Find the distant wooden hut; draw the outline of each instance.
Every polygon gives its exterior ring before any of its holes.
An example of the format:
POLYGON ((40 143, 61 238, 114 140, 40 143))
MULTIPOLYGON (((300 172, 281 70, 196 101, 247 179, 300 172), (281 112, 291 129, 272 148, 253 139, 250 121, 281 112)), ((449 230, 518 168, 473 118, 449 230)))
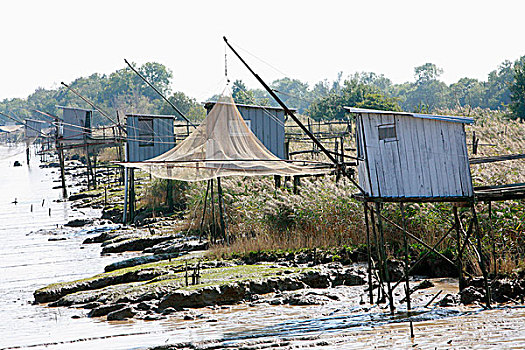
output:
POLYGON ((346 107, 348 111, 356 116, 356 136, 357 144, 359 185, 364 189, 366 197, 377 198, 387 201, 448 201, 470 198, 474 195, 466 143, 464 125, 474 123, 472 118, 374 110, 346 107))
MULTIPOLYGON (((235 104, 244 120, 258 139, 262 142, 265 147, 276 156, 282 159, 286 159, 285 142, 285 112, 282 108, 276 107, 251 105, 235 104)), ((204 104, 208 114, 216 103, 214 102, 208 102, 204 104)))
POLYGON ((133 162, 143 161, 159 155, 167 151, 175 146, 174 129, 174 116, 164 115, 134 114, 126 114, 127 143, 128 161, 133 162))
POLYGON ((91 124, 93 111, 76 107, 56 106, 63 110, 63 117, 59 124, 59 137, 64 141, 80 141, 92 136, 92 126, 91 124))

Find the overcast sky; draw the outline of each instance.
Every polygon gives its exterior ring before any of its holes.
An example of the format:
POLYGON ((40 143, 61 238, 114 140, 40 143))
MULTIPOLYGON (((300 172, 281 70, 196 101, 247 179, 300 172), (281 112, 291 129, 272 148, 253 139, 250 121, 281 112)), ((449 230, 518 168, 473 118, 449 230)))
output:
MULTIPOLYGON (((125 67, 124 58, 140 64, 150 61, 162 63, 173 71, 173 90, 183 92, 201 101, 223 89, 225 47, 222 36, 249 52, 240 51, 261 77, 269 82, 287 76, 313 84, 322 79, 334 80, 340 70, 346 75, 359 71, 371 71, 383 74, 397 83, 413 80, 413 67, 431 62, 444 69, 443 80, 450 84, 465 76, 486 80, 487 74, 507 59, 514 61, 525 54, 524 25, 525 2, 517 0, 481 1, 444 0, 436 1, 371 1, 289 1, 285 0, 243 1, 141 1, 99 0, 83 1, 35 0, 9 0, 0 2, 0 53, 0 98, 25 97, 39 87, 56 88, 61 81, 70 82, 76 78, 94 73, 108 73, 125 67)), ((229 52, 228 58, 230 80, 241 79, 250 87, 261 87, 229 52)))

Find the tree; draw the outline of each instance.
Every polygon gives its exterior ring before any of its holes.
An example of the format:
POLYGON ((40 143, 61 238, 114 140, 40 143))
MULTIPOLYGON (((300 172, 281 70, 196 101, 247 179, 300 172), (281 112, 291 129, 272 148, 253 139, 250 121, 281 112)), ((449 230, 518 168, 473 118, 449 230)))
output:
MULTIPOLYGON (((176 106, 182 114, 184 114, 189 120, 196 121, 204 119, 206 113, 204 107, 200 104, 193 98, 189 97, 182 92, 176 92, 169 97, 168 96, 168 100, 176 106)), ((169 104, 165 102, 160 110, 160 114, 173 115, 177 115, 177 113, 169 104)))
POLYGON ((425 64, 414 68, 415 74, 416 84, 420 85, 425 84, 431 81, 435 81, 443 73, 443 69, 439 68, 433 63, 425 63, 425 64))
POLYGON ((513 83, 509 87, 511 94, 511 102, 508 108, 511 110, 513 117, 521 120, 525 120, 525 55, 516 62, 513 69, 514 75, 514 79, 513 83))
POLYGON ((256 103, 253 91, 247 89, 245 85, 242 81, 243 80, 237 80, 233 83, 232 90, 232 95, 235 102, 235 103, 240 104, 246 104, 251 105, 256 103))
POLYGON ((307 110, 307 114, 312 118, 316 120, 327 119, 327 120, 336 119, 343 119, 347 116, 344 107, 358 107, 385 110, 399 110, 399 106, 396 99, 386 95, 375 87, 361 83, 355 78, 345 81, 340 93, 331 93, 313 102, 307 110))
POLYGON ((493 109, 505 109, 511 101, 511 94, 509 88, 514 79, 513 66, 512 61, 506 60, 495 70, 489 73, 488 80, 486 84, 486 93, 484 97, 485 104, 481 107, 493 109))

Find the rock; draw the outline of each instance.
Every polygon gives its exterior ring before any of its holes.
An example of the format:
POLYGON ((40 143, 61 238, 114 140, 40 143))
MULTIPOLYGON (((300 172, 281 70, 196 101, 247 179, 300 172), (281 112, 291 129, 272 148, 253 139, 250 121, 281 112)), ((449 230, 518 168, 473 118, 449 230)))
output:
POLYGON ((159 254, 161 255, 156 255, 136 257, 117 262, 107 265, 104 269, 105 272, 108 272, 116 270, 135 266, 154 262, 176 258, 179 254, 159 254))
POLYGON ((458 302, 456 297, 455 296, 450 294, 446 294, 438 303, 439 306, 444 307, 454 306, 457 305, 458 302))
POLYGON ((148 321, 154 321, 164 319, 166 319, 166 316, 158 315, 145 315, 147 316, 143 317, 143 320, 148 321))
POLYGON ((112 304, 110 305, 103 305, 95 308, 90 311, 87 316, 90 317, 99 317, 107 315, 112 312, 119 310, 120 310, 126 307, 126 304, 112 304))
POLYGON ((73 201, 82 199, 98 197, 100 195, 96 194, 81 193, 77 194, 69 195, 68 200, 73 201))
POLYGON ((175 313, 178 311, 182 310, 180 309, 178 310, 172 307, 168 307, 168 308, 162 310, 162 314, 165 315, 167 315, 175 313))
POLYGON ((108 231, 110 232, 104 232, 97 236, 93 237, 86 238, 83 242, 83 244, 87 244, 100 243, 113 239, 119 236, 119 234, 113 231, 108 231))
POLYGON ((400 280, 404 275, 404 266, 403 262, 396 260, 388 260, 387 264, 390 282, 396 282, 400 280))
POLYGON ((85 309, 94 309, 101 306, 102 304, 99 302, 89 302, 91 303, 87 303, 81 306, 85 309))
POLYGON ((123 320, 127 319, 132 318, 136 315, 136 312, 130 307, 125 307, 125 308, 115 311, 111 312, 107 314, 107 321, 123 320))
POLYGON ((47 241, 64 241, 68 239, 65 237, 52 237, 47 239, 49 240, 47 241))
POLYGON ((122 211, 123 210, 115 208, 114 208, 106 210, 105 208, 102 212, 102 219, 106 219, 110 220, 114 223, 121 223, 122 221, 122 211))
POLYGON ((143 253, 166 254, 177 254, 194 251, 203 250, 207 250, 210 244, 206 241, 192 240, 191 241, 181 242, 177 242, 173 243, 169 241, 145 249, 143 253))
POLYGON ((172 236, 162 236, 146 236, 135 238, 130 239, 116 243, 106 245, 102 250, 101 254, 114 253, 118 253, 128 251, 141 251, 145 249, 161 242, 173 239, 175 238, 172 236))
POLYGON ((14 163, 14 167, 18 167, 22 166, 22 165, 19 161, 15 161, 14 163))
POLYGON ((74 219, 65 224, 64 226, 73 227, 82 227, 93 222, 93 220, 87 219, 74 219))
POLYGON ((434 283, 433 283, 429 280, 423 280, 422 282, 417 285, 414 289, 415 290, 427 289, 428 288, 434 287, 434 283))
POLYGON ((460 293, 460 299, 461 303, 466 305, 471 304, 476 301, 481 301, 483 297, 483 294, 478 291, 475 287, 471 286, 470 286, 462 290, 460 293))
POLYGON ((301 274, 300 280, 307 285, 312 288, 326 288, 330 286, 330 277, 328 274, 320 272, 321 271, 308 271, 308 272, 302 275, 301 274))

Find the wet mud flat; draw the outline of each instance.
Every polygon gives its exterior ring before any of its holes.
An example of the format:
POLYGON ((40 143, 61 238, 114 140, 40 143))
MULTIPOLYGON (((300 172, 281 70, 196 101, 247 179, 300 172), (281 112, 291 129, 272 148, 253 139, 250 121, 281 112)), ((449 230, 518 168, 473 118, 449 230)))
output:
MULTIPOLYGON (((151 339, 150 344, 164 344, 152 349, 262 349, 325 348, 330 349, 393 348, 499 348, 522 348, 525 344, 525 332, 522 326, 525 309, 514 304, 501 305, 492 310, 483 310, 482 297, 472 300, 469 306, 462 305, 455 278, 424 279, 415 277, 411 280, 413 312, 407 314, 401 288, 394 293, 398 310, 391 316, 387 303, 369 305, 368 299, 366 267, 363 263, 313 262, 301 251, 278 261, 265 261, 261 258, 209 260, 203 250, 208 244, 195 238, 162 232, 163 223, 158 221, 155 229, 122 229, 105 232, 86 240, 85 244, 101 244, 105 255, 143 249, 139 256, 106 265, 103 273, 80 280, 50 285, 34 292, 35 300, 52 308, 67 308, 75 311, 74 318, 125 325, 131 324, 155 325, 141 334, 151 339), (413 324, 415 336, 410 338, 410 320, 413 324)), ((376 301, 378 288, 373 292, 376 301)))

